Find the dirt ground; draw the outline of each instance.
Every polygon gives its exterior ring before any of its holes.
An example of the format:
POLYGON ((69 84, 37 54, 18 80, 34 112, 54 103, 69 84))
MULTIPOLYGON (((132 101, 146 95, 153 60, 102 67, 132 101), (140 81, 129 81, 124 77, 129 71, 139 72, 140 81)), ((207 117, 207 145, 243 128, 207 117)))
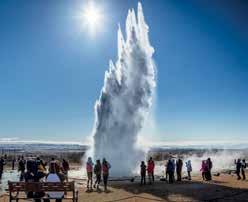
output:
MULTIPOLYGON (((109 192, 104 192, 103 190, 99 191, 87 192, 85 187, 85 181, 78 181, 77 184, 79 192, 79 202, 115 202, 119 201, 130 202, 139 202, 162 201, 166 201, 170 202, 177 201, 206 201, 213 202, 217 201, 219 202, 230 201, 239 202, 248 201, 248 180, 244 181, 237 181, 235 175, 222 174, 218 177, 214 176, 212 182, 203 182, 199 176, 193 177, 192 181, 187 181, 177 182, 173 184, 169 184, 163 181, 157 181, 152 185, 140 186, 139 181, 130 182, 130 181, 121 181, 110 182, 109 186, 109 192)), ((8 197, 6 193, 5 195, 0 198, 0 202, 8 202, 8 197)))

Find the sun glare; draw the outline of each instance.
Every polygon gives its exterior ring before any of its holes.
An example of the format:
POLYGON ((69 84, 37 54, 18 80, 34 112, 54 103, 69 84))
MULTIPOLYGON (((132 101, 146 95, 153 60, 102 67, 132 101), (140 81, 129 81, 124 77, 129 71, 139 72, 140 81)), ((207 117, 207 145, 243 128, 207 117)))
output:
POLYGON ((101 25, 103 20, 103 15, 101 9, 92 1, 90 1, 85 7, 83 10, 81 17, 82 17, 84 27, 89 30, 92 35, 101 29, 101 25))

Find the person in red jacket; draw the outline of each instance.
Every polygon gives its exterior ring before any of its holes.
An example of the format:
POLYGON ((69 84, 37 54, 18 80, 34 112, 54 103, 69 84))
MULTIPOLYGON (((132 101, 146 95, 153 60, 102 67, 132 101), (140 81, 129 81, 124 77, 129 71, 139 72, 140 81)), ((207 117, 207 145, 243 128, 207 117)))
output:
POLYGON ((90 157, 89 156, 86 164, 87 178, 88 176, 87 185, 87 189, 91 191, 92 191, 93 177, 93 169, 94 165, 92 161, 92 158, 90 157))
POLYGON ((148 162, 147 169, 149 180, 149 182, 151 185, 153 181, 154 183, 154 171, 155 165, 153 160, 151 156, 148 162))

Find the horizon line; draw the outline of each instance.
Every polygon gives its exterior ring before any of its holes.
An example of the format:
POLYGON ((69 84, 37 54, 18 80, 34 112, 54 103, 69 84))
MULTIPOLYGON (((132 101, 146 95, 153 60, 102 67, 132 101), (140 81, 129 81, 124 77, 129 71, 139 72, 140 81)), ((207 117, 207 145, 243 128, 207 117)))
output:
MULTIPOLYGON (((212 147, 210 148, 217 147, 227 147, 242 146, 246 146, 248 149, 248 140, 241 141, 227 140, 226 141, 220 140, 196 140, 194 141, 190 140, 186 140, 178 141, 180 140, 176 140, 174 141, 139 141, 138 140, 137 145, 141 145, 147 147, 153 148, 154 147, 206 147, 212 147)), ((19 140, 19 138, 0 138, 0 144, 41 144, 62 145, 70 145, 89 146, 89 148, 92 144, 88 141, 63 141, 43 140, 19 140)))

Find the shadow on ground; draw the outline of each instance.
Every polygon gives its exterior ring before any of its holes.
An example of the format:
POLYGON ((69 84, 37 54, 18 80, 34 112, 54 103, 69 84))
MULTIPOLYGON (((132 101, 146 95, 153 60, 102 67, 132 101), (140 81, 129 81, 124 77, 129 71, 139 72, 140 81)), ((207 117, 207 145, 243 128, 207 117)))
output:
POLYGON ((117 200, 112 201, 126 201, 132 198, 137 198, 133 201, 147 201, 166 201, 170 202, 177 201, 194 201, 217 202, 232 201, 239 202, 248 201, 248 189, 234 188, 225 186, 225 182, 215 180, 208 183, 196 181, 188 181, 178 182, 174 184, 169 184, 166 182, 157 181, 152 185, 139 186, 139 182, 135 182, 131 183, 132 182, 114 183, 116 182, 111 183, 111 187, 117 189, 121 189, 126 191, 132 194, 132 196, 125 198, 117 200))

